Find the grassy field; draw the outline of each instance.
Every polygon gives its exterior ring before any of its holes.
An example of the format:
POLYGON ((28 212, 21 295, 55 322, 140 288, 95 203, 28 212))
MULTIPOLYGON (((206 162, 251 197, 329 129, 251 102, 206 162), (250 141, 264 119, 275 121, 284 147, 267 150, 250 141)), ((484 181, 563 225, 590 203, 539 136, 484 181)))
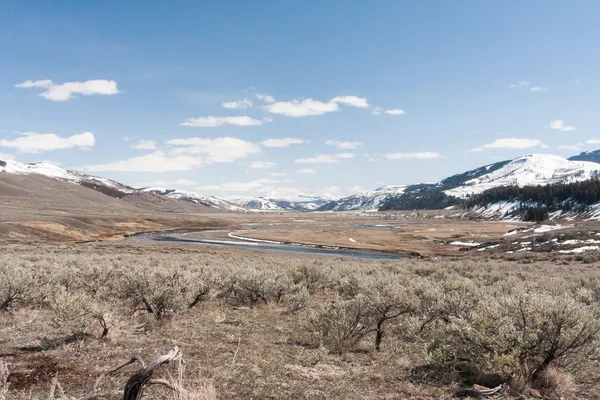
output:
MULTIPOLYGON (((0 380, 0 399, 75 399, 87 393, 99 375, 138 354, 147 362, 176 345, 182 349, 184 362, 177 361, 160 369, 157 376, 180 384, 178 393, 156 384, 148 389, 145 398, 152 399, 250 399, 449 399, 459 386, 509 384, 512 398, 532 387, 540 390, 546 398, 567 399, 596 398, 600 373, 597 363, 599 336, 600 267, 578 263, 572 256, 553 261, 506 261, 464 257, 427 260, 367 261, 336 257, 317 257, 177 245, 156 245, 114 241, 102 243, 39 245, 6 244, 0 256, 0 380)), ((103 382, 95 399, 121 399, 119 392, 135 367, 129 366, 103 382)))

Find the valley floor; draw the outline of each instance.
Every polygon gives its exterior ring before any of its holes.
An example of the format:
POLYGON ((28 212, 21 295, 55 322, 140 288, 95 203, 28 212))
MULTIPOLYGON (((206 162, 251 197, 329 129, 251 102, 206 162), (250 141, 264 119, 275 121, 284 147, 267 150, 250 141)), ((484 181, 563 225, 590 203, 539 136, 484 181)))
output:
MULTIPOLYGON (((396 274, 405 284, 429 276, 441 283, 458 279, 485 286, 498 281, 522 279, 543 283, 557 280, 572 283, 600 278, 600 267, 564 261, 535 263, 502 262, 469 259, 369 261, 346 258, 276 255, 254 251, 167 244, 112 242, 31 246, 18 244, 4 246, 0 259, 5 268, 19 265, 52 279, 44 283, 36 281, 35 291, 8 311, 0 311, 0 359, 8 364, 8 399, 45 399, 57 383, 69 396, 81 396, 89 390, 98 376, 136 354, 148 361, 176 345, 183 349, 185 386, 210 399, 213 392, 221 399, 447 399, 464 381, 456 374, 436 375, 425 367, 432 361, 427 350, 434 336, 411 336, 411 318, 404 318, 392 324, 382 343, 382 351, 374 351, 371 333, 341 354, 315 339, 310 322, 315 313, 342 293, 353 280, 374 274, 396 274), (142 289, 155 290, 151 295, 167 295, 166 288, 154 279, 166 279, 177 270, 185 281, 187 270, 200 274, 210 273, 213 292, 194 307, 181 309, 173 302, 168 315, 159 320, 146 312, 131 313, 136 308, 124 287, 113 287, 126 273, 142 289), (275 271, 291 280, 282 299, 269 293, 264 301, 222 293, 229 278, 243 279, 248 271, 275 271), (98 299, 94 306, 107 312, 110 330, 106 341, 100 338, 101 329, 94 320, 72 324, 68 319, 70 295, 81 301, 91 296, 98 299), (311 288, 306 304, 300 304, 293 281, 311 288)), ((600 369, 591 366, 583 375, 575 374, 576 383, 548 393, 549 398, 595 398, 600 380, 600 369)), ((117 399, 119 390, 133 369, 131 365, 103 383, 97 399, 117 399)), ((157 374, 163 379, 174 379, 183 365, 176 361, 157 374)), ((147 399, 168 398, 170 391, 159 386, 148 389, 147 399)), ((206 275, 192 275, 192 282, 202 281, 206 275)))

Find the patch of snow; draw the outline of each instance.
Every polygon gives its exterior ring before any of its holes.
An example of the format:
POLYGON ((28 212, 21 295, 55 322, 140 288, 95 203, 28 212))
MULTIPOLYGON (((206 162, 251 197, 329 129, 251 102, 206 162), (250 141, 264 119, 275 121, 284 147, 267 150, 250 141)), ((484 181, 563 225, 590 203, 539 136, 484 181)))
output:
POLYGON ((561 229, 570 228, 574 226, 572 225, 565 226, 561 225, 542 225, 539 227, 534 229, 534 232, 539 233, 543 233, 561 229))
POLYGON ((476 246, 478 246, 482 243, 470 242, 465 242, 456 241, 449 243, 450 245, 467 246, 471 247, 476 246))
POLYGON ((600 246, 584 246, 582 247, 569 250, 559 250, 559 253, 570 254, 582 253, 590 251, 596 251, 600 250, 600 246))

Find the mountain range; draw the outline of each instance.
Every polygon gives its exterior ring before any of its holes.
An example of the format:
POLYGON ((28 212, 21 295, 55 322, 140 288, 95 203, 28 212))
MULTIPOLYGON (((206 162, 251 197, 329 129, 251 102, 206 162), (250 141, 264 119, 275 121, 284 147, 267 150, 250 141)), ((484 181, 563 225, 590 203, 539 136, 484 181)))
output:
POLYGON ((38 163, 26 164, 15 161, 0 161, 0 172, 18 175, 36 174, 85 187, 117 199, 137 199, 144 198, 149 201, 147 196, 156 196, 152 203, 168 202, 169 206, 185 204, 195 205, 216 210, 239 212, 258 211, 339 211, 443 208, 457 204, 463 200, 491 188, 506 186, 517 186, 542 185, 559 182, 566 183, 586 180, 600 176, 600 150, 581 153, 567 159, 558 156, 546 154, 531 154, 511 160, 502 161, 450 176, 438 182, 407 185, 391 185, 341 198, 329 194, 317 195, 298 193, 293 194, 274 192, 258 197, 218 197, 182 190, 147 187, 143 188, 136 188, 108 179, 61 168, 52 164, 42 162, 38 163))

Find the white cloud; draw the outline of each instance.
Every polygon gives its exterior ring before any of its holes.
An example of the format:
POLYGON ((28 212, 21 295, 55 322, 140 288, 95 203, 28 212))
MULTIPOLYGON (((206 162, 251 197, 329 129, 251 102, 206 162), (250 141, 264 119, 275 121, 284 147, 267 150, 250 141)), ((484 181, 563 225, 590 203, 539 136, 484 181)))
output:
POLYGON ((580 150, 582 148, 582 144, 578 143, 574 145, 565 145, 559 146, 560 149, 576 151, 580 150))
POLYGON ((39 95, 53 101, 60 102, 69 100, 73 94, 92 95, 114 95, 119 93, 115 80, 90 80, 83 82, 67 82, 59 85, 54 83, 50 80, 45 80, 33 81, 30 80, 14 85, 18 88, 41 88, 48 89, 39 95))
POLYGON ((320 154, 312 157, 306 158, 295 159, 294 162, 299 163, 335 163, 339 162, 339 160, 335 155, 325 154, 320 154))
POLYGON ((369 153, 366 153, 362 154, 362 157, 366 159, 367 161, 372 162, 378 161, 378 158, 377 160, 376 155, 368 154, 369 153))
POLYGON ((586 141, 586 144, 600 144, 600 139, 591 139, 586 141))
POLYGON ((377 106, 376 106, 371 113, 371 115, 381 115, 382 110, 383 109, 379 107, 377 106))
POLYGON ((550 121, 550 128, 556 130, 565 131, 563 132, 573 131, 577 129, 573 126, 566 125, 563 120, 552 120, 554 121, 550 121))
POLYGON ((299 174, 313 174, 317 173, 317 171, 313 169, 307 168, 303 168, 305 169, 298 169, 296 172, 299 174))
POLYGON ((265 122, 269 123, 273 122, 273 119, 268 117, 264 117, 261 119, 265 122))
POLYGON ((227 191, 235 191, 244 192, 252 190, 264 190, 269 187, 270 184, 278 183, 279 181, 266 178, 260 179, 248 182, 232 182, 224 183, 217 185, 209 185, 201 186, 196 189, 201 190, 213 190, 226 192, 227 191))
POLYGON ((4 147, 15 148, 19 151, 25 153, 38 153, 42 151, 49 151, 61 149, 78 148, 81 150, 88 150, 95 145, 95 139, 93 133, 89 132, 85 132, 80 134, 76 134, 69 137, 61 137, 53 133, 45 134, 34 132, 25 132, 20 134, 21 136, 11 140, 4 139, 0 140, 0 147, 4 147))
POLYGON ((189 118, 184 122, 180 124, 180 126, 203 127, 215 127, 227 124, 235 125, 240 126, 257 126, 262 125, 263 121, 252 118, 248 116, 218 117, 211 116, 206 117, 189 118))
POLYGON ((255 169, 266 169, 273 168, 277 166, 277 163, 273 162, 265 161, 255 161, 251 163, 250 162, 249 167, 255 169))
POLYGON ((294 100, 290 102, 276 102, 265 107, 271 113, 294 117, 311 116, 322 115, 329 112, 338 111, 339 108, 337 103, 332 103, 330 102, 326 103, 309 98, 302 100, 294 100))
POLYGON ((284 172, 273 172, 268 174, 271 176, 282 177, 286 176, 286 173, 284 172))
POLYGON ((348 153, 349 152, 345 153, 339 153, 335 155, 336 158, 343 159, 350 159, 355 157, 356 156, 352 153, 348 153))
POLYGON ((326 145, 334 146, 341 149, 355 149, 363 144, 361 143, 363 142, 355 141, 352 142, 348 141, 327 140, 325 143, 326 143, 326 145))
POLYGON ((478 152, 482 151, 486 149, 522 149, 541 146, 544 144, 540 140, 536 139, 520 138, 503 138, 501 139, 497 139, 492 142, 471 150, 470 151, 474 152, 478 152))
POLYGON ((267 103, 273 103, 275 102, 275 98, 272 96, 263 94, 259 94, 257 93, 256 95, 257 99, 262 100, 267 103))
POLYGON ((0 160, 5 161, 10 161, 15 160, 15 157, 13 155, 6 153, 0 153, 0 160))
POLYGON ((530 83, 526 81, 522 81, 516 84, 510 84, 509 87, 511 88, 522 87, 529 86, 530 84, 530 83))
POLYGON ((295 138, 273 138, 262 141, 261 144, 266 147, 281 148, 296 144, 301 144, 305 143, 305 141, 301 139, 295 138))
POLYGON ((168 140, 166 143, 171 146, 178 146, 169 151, 169 156, 178 156, 183 154, 200 155, 205 155, 204 160, 206 164, 221 162, 232 162, 238 159, 244 158, 251 154, 261 153, 261 147, 254 143, 242 139, 229 137, 215 138, 214 139, 193 137, 195 138, 175 139, 168 140))
POLYGON ((313 116, 322 115, 326 113, 338 111, 339 107, 338 104, 342 104, 349 106, 361 108, 365 108, 369 106, 366 99, 355 96, 337 96, 327 102, 318 101, 310 98, 300 100, 296 99, 291 101, 276 102, 266 106, 267 111, 277 114, 293 117, 313 116))
POLYGON ((157 149, 157 142, 152 140, 141 139, 135 144, 131 145, 132 148, 139 150, 153 150, 157 149))
POLYGON ((187 179, 177 179, 175 180, 156 180, 149 182, 145 182, 137 184, 136 187, 149 187, 168 188, 172 188, 180 186, 190 186, 198 184, 196 181, 187 179))
POLYGON ((226 102, 222 103, 222 107, 229 109, 245 109, 253 106, 253 102, 247 99, 242 100, 230 102, 226 102))
POLYGON ((330 103, 341 103, 346 105, 349 106, 360 108, 367 108, 370 106, 369 105, 366 98, 360 98, 356 96, 337 96, 330 100, 330 103))
POLYGON ((404 110, 398 109, 389 109, 391 110, 386 110, 385 113, 391 115, 402 115, 406 114, 404 110))
POLYGON ((549 91, 549 89, 543 87, 535 86, 537 87, 532 87, 530 90, 530 91, 535 92, 549 91))
POLYGON ((385 155, 386 158, 391 160, 402 159, 435 159, 442 158, 442 154, 435 152, 417 152, 413 153, 389 153, 385 155))
POLYGON ((134 157, 124 160, 102 164, 85 165, 81 169, 89 171, 114 171, 137 172, 156 172, 179 171, 187 171, 202 166, 203 163, 201 158, 187 155, 170 156, 166 155, 164 151, 156 151, 146 155, 134 157))

